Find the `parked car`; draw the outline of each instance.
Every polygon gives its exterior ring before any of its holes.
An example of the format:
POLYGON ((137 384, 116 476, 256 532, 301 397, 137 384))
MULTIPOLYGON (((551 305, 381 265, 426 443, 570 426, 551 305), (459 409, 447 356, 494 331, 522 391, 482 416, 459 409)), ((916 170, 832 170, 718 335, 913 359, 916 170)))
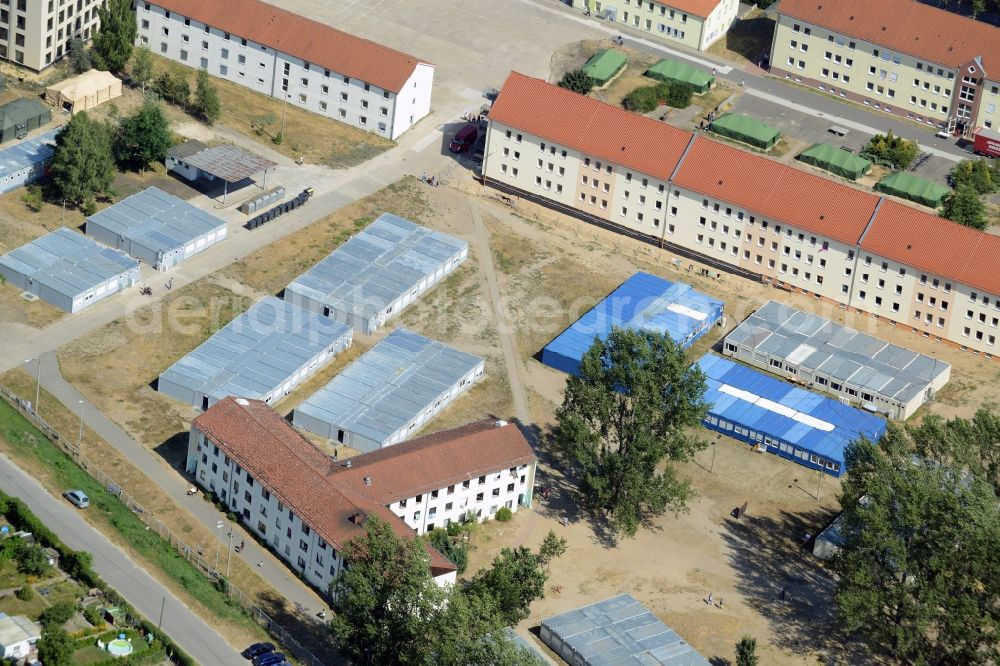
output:
POLYGON ((247 659, 253 659, 261 655, 275 651, 275 646, 268 642, 259 642, 251 645, 241 652, 241 656, 247 659))
POLYGON ((63 494, 65 498, 77 507, 81 509, 89 507, 89 498, 82 490, 74 489, 65 492, 63 494))
POLYGON ((252 662, 253 666, 276 666, 285 661, 285 654, 274 652, 267 652, 253 659, 252 662))
POLYGON ((475 124, 469 123, 457 132, 449 145, 449 150, 454 153, 458 153, 469 152, 474 144, 478 135, 478 130, 475 124))

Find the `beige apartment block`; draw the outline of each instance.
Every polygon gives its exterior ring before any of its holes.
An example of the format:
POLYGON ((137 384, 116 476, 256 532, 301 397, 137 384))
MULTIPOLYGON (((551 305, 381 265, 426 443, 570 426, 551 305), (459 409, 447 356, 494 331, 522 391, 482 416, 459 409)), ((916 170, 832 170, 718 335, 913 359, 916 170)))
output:
POLYGON ((877 4, 863 0, 841 0, 823 3, 812 0, 781 0, 771 51, 771 73, 843 99, 967 137, 978 127, 997 128, 1000 121, 997 106, 1000 96, 1000 29, 910 0, 880 0, 877 4))
POLYGON ((98 27, 98 7, 103 6, 106 0, 3 0, 0 4, 0 57, 37 72, 53 64, 68 53, 71 40, 75 38, 89 40, 98 27))
POLYGON ((737 17, 739 4, 738 0, 674 0, 667 2, 656 0, 572 0, 571 6, 584 10, 589 10, 593 16, 607 19, 645 33, 658 40, 671 45, 684 45, 694 49, 704 50, 724 35, 737 17))
POLYGON ((1000 331, 1000 274, 990 268, 1000 254, 1000 238, 946 221, 933 214, 623 110, 515 72, 508 77, 491 111, 483 171, 486 184, 749 279, 761 280, 885 320, 931 338, 992 358, 1000 331))

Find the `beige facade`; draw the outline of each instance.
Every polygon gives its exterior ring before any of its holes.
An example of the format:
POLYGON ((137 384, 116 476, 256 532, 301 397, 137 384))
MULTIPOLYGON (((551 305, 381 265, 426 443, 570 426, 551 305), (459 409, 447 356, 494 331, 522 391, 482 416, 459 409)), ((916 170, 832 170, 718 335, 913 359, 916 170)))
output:
POLYGON ((997 127, 1000 117, 997 111, 999 84, 989 76, 975 60, 956 68, 922 59, 791 17, 779 14, 773 38, 770 59, 771 73, 840 98, 865 105, 870 108, 919 122, 937 130, 957 131, 969 137, 976 126, 997 127))
POLYGON ((910 329, 915 333, 991 356, 999 351, 995 344, 1000 332, 1000 297, 862 249, 858 244, 835 239, 697 192, 544 139, 491 119, 488 134, 484 176, 501 188, 515 188, 561 211, 607 226, 608 222, 628 234, 717 266, 731 267, 740 273, 756 277, 910 329))
POLYGON ((597 17, 606 17, 633 29, 646 33, 664 43, 676 45, 680 44, 702 51, 723 36, 737 17, 739 2, 735 0, 721 0, 711 9, 711 3, 699 2, 692 6, 683 1, 665 2, 658 0, 574 0, 572 6, 588 9, 597 17), (709 7, 708 12, 701 7, 709 7), (708 14, 703 17, 700 12, 708 14))
POLYGON ((106 0, 8 0, 0 4, 0 57, 39 72, 68 54, 71 40, 78 37, 86 41, 90 39, 98 26, 98 9, 106 0))

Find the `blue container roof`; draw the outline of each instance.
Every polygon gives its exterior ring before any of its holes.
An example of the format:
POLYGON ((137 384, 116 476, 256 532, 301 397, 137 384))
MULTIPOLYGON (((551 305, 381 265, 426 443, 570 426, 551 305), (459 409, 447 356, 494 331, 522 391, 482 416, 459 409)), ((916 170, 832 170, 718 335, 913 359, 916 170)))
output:
POLYGON ((632 276, 546 346, 544 351, 580 361, 597 337, 604 338, 616 327, 648 330, 667 334, 670 338, 686 347, 693 343, 703 331, 722 315, 723 302, 705 295, 682 283, 674 283, 654 275, 640 272, 632 276))
POLYGON ((709 414, 770 436, 844 465, 844 450, 849 443, 862 435, 874 441, 885 432, 887 425, 884 419, 829 398, 816 394, 716 355, 708 353, 697 362, 706 375, 708 388, 704 400, 709 403, 709 414))

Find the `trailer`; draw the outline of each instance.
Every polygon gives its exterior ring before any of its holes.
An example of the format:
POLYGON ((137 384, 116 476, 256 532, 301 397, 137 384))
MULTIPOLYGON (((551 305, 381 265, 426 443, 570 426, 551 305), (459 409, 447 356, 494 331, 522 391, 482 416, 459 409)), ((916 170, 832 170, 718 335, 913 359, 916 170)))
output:
POLYGON ((978 128, 975 132, 973 149, 976 154, 985 156, 991 158, 1000 157, 1000 134, 989 130, 985 128, 978 128))

